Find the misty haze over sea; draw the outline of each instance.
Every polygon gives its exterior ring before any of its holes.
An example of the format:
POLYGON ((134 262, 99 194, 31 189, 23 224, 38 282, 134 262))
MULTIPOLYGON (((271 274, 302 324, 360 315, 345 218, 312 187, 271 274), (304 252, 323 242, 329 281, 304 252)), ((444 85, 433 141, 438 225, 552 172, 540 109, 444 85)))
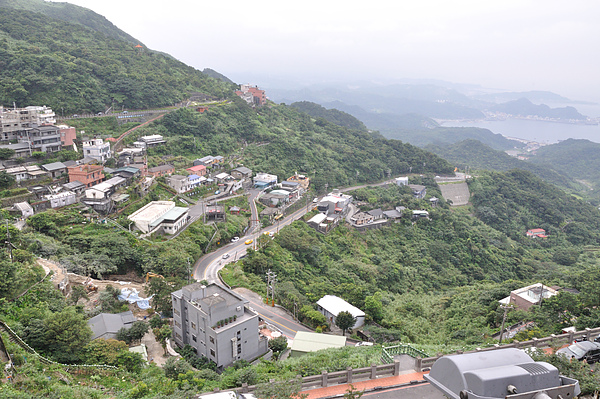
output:
MULTIPOLYGON (((571 138, 578 139, 586 139, 593 142, 600 143, 600 125, 590 125, 563 123, 511 118, 511 119, 495 121, 449 121, 441 123, 442 126, 453 127, 476 127, 488 129, 494 133, 501 134, 506 137, 516 138, 548 144, 551 144, 571 138)), ((598 118, 600 115, 600 105, 596 104, 566 104, 574 107, 581 113, 592 118, 598 118)), ((567 106, 564 104, 546 104, 552 107, 562 107, 567 106)))

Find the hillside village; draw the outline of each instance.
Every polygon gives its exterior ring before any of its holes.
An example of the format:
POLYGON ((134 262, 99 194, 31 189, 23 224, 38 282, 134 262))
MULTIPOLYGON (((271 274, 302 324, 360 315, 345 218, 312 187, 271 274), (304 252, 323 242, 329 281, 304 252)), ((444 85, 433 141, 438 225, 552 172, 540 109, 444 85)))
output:
POLYGON ((214 399, 358 397, 393 386, 392 396, 436 398, 429 378, 437 378, 436 366, 464 357, 470 366, 510 353, 524 363, 510 368, 526 380, 550 376, 561 384, 578 380, 561 395, 592 394, 600 388, 600 375, 594 363, 600 360, 600 211, 580 192, 562 190, 530 171, 472 169, 460 159, 452 162, 403 140, 388 139, 348 114, 307 102, 299 106, 274 103, 258 85, 236 84, 212 69, 202 72, 118 35, 113 25, 96 32, 107 20, 75 6, 66 21, 0 4, 0 50, 9 68, 1 68, 0 143, 0 196, 4 250, 0 252, 0 396, 20 398, 205 398, 206 393, 222 391, 214 399))

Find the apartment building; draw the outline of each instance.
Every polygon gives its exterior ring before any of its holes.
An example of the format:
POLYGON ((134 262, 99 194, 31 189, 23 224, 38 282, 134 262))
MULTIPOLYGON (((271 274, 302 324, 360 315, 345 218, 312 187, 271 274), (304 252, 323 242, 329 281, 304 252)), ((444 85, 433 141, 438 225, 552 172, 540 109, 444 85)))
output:
POLYGON ((224 287, 214 284, 206 286, 198 282, 172 293, 173 317, 174 322, 173 331, 173 337, 176 344, 181 347, 188 344, 194 348, 199 356, 204 356, 215 362, 220 370, 231 365, 236 361, 241 359, 252 361, 268 352, 267 339, 259 334, 258 323, 258 314, 248 307, 249 302, 238 294, 224 287))

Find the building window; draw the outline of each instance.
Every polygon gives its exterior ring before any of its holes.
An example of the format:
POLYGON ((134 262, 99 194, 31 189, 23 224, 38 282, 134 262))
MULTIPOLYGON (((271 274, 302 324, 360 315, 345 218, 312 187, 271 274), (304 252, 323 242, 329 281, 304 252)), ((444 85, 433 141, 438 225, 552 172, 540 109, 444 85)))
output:
POLYGON ((215 353, 214 349, 210 349, 210 355, 214 358, 216 354, 215 353))
POLYGON ((197 336, 193 334, 192 335, 192 340, 195 342, 197 342, 197 336))
POLYGON ((212 337, 209 337, 210 341, 210 343, 214 344, 215 342, 214 337, 210 336, 212 337))
POLYGON ((196 330, 196 324, 197 323, 193 322, 191 324, 192 329, 196 330))

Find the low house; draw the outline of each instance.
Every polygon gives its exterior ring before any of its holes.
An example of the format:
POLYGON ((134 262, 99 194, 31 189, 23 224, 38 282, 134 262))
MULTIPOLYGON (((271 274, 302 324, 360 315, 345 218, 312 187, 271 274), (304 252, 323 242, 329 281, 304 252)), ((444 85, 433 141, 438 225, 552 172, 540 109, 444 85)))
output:
POLYGON ((92 340, 98 338, 107 339, 116 338, 117 332, 122 328, 129 329, 136 320, 132 312, 130 311, 116 314, 102 313, 89 319, 88 324, 93 333, 92 336, 92 340))
POLYGON ((80 197, 85 194, 86 186, 82 183, 78 181, 73 181, 75 182, 71 182, 63 184, 63 188, 66 190, 74 192, 76 196, 80 197))
POLYGON ((30 216, 34 215, 34 210, 31 205, 27 202, 19 202, 21 203, 17 203, 13 204, 12 210, 20 215, 19 217, 26 218, 30 216))
POLYGON ((207 168, 205 165, 199 164, 186 169, 189 173, 195 174, 199 176, 205 176, 207 173, 207 168))
POLYGON ((174 173, 175 172, 175 168, 171 165, 165 164, 166 165, 161 165, 156 167, 148 168, 147 173, 149 176, 158 177, 164 176, 168 176, 174 173))
POLYGON ((40 168, 38 165, 32 165, 24 167, 27 171, 28 176, 28 180, 37 179, 46 177, 48 173, 40 168))
POLYGON ((231 171, 231 175, 235 177, 237 179, 251 178, 252 176, 252 170, 246 167, 242 166, 237 168, 236 168, 231 171))
POLYGON ((277 176, 266 173, 258 173, 253 179, 254 186, 257 188, 266 188, 273 185, 277 184, 278 180, 277 176))
POLYGON ((188 181, 189 189, 191 190, 196 188, 202 184, 202 177, 195 174, 193 174, 188 176, 188 181))
POLYGON ((346 337, 342 336, 323 334, 302 331, 298 331, 295 336, 291 348, 290 357, 298 357, 311 352, 315 352, 323 349, 336 348, 343 348, 346 344, 346 337))
POLYGON ((50 175, 52 179, 56 179, 67 173, 67 167, 61 162, 55 162, 53 163, 45 164, 40 167, 50 175))
POLYGON ((538 228, 536 229, 531 229, 527 231, 526 235, 527 237, 536 238, 547 238, 546 232, 544 229, 538 228))
POLYGON ((379 208, 377 209, 371 210, 367 212, 368 214, 372 216, 374 221, 379 220, 384 218, 384 215, 383 211, 379 208))
POLYGON ((336 296, 330 295, 326 295, 317 301, 317 310, 327 317, 329 322, 334 323, 337 316, 341 311, 349 312, 357 320, 352 328, 357 328, 364 325, 365 313, 359 309, 342 299, 336 296))
POLYGON ((395 183, 399 186, 403 186, 408 185, 408 177, 398 177, 396 178, 395 179, 395 183))
POLYGON ((110 142, 105 142, 101 139, 94 139, 89 141, 83 142, 82 147, 83 153, 85 157, 89 157, 94 159, 101 163, 107 162, 106 161, 113 156, 112 155, 110 149, 110 142))
POLYGON ((5 172, 15 178, 15 181, 18 183, 29 179, 29 175, 27 170, 25 167, 21 166, 16 166, 18 167, 14 167, 6 169, 5 172))
POLYGON ((73 204, 77 202, 77 197, 75 193, 70 191, 64 191, 56 194, 52 194, 44 196, 45 199, 50 202, 50 208, 57 208, 73 204))
POLYGON ((141 176, 141 171, 139 168, 128 165, 130 166, 119 167, 121 168, 115 170, 113 174, 113 176, 121 177, 125 179, 128 183, 132 183, 133 179, 137 178, 141 176))
POLYGON ((189 191, 189 184, 187 176, 179 175, 173 175, 166 177, 166 181, 167 185, 173 189, 179 194, 189 191))
POLYGON ((144 149, 153 147, 167 143, 166 142, 162 135, 150 135, 148 136, 144 136, 140 137, 137 141, 133 143, 134 146, 140 148, 144 148, 144 149))
POLYGON ((229 180, 232 180, 233 178, 232 176, 224 172, 223 172, 214 176, 214 179, 219 183, 223 183, 229 180))
POLYGON ((506 297, 499 301, 502 305, 507 305, 511 304, 516 307, 523 310, 528 310, 535 305, 540 305, 543 299, 546 299, 558 294, 558 292, 555 288, 548 287, 540 283, 532 285, 515 290, 511 292, 509 297, 506 297))
POLYGON ((174 201, 153 201, 138 210, 129 216, 128 219, 135 223, 136 227, 145 234, 163 231, 168 234, 174 234, 180 230, 188 222, 188 208, 176 207, 174 201))
POLYGON ((308 189, 310 182, 310 178, 304 175, 298 174, 296 172, 296 174, 290 177, 285 181, 293 183, 298 183, 303 190, 304 192, 308 189))
POLYGON ((224 207, 219 205, 210 205, 212 206, 207 206, 205 212, 207 220, 224 220, 226 219, 226 215, 224 207))
MULTIPOLYGON (((343 218, 339 215, 333 215, 329 216, 323 213, 318 213, 306 222, 307 224, 312 227, 317 231, 326 234, 331 230, 336 227, 343 218)), ((265 208, 268 209, 277 209, 275 208, 265 208)))
POLYGON ((419 199, 423 199, 426 195, 426 186, 420 185, 410 184, 409 187, 412 191, 414 198, 419 199))
POLYGON ((383 215, 384 214, 386 218, 394 220, 395 219, 399 219, 402 217, 402 213, 397 210, 398 209, 392 209, 394 210, 389 210, 383 211, 383 215))
POLYGON ((364 212, 356 212, 350 219, 351 222, 356 225, 362 225, 366 224, 371 223, 374 221, 374 217, 368 213, 364 212))
POLYGON ((345 215, 348 211, 349 207, 348 206, 352 200, 352 196, 343 194, 336 190, 324 197, 318 202, 317 207, 318 211, 325 213, 328 215, 337 214, 345 215))
POLYGON ((414 219, 425 218, 429 218, 429 212, 424 210, 413 210, 412 213, 412 218, 414 219))

